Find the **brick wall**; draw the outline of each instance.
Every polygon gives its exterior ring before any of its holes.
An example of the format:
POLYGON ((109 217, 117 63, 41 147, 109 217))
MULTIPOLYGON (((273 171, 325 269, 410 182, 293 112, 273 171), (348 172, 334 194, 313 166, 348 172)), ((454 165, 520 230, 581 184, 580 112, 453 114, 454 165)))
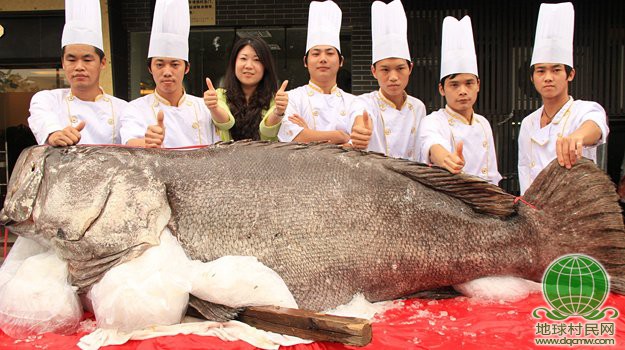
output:
MULTIPOLYGON (((216 0, 216 26, 272 26, 289 25, 306 26, 308 13, 309 2, 304 0, 216 0)), ((121 97, 127 97, 129 74, 129 31, 150 31, 155 0, 110 0, 109 7, 111 14, 111 21, 115 82, 115 92, 121 97), (128 79, 119 79, 122 75, 128 79)), ((352 28, 352 92, 357 95, 377 88, 377 83, 370 74, 371 53, 370 14, 371 1, 363 0, 336 0, 343 12, 343 26, 352 28)))
MULTIPOLYGON (((216 0, 216 13, 217 25, 228 26, 256 26, 293 25, 306 26, 308 14, 309 1, 299 0, 216 0)), ((370 7, 372 1, 362 0, 336 0, 343 13, 343 27, 352 27, 352 93, 357 94, 368 92, 377 88, 377 83, 372 76, 370 71, 371 57, 371 26, 370 7)))

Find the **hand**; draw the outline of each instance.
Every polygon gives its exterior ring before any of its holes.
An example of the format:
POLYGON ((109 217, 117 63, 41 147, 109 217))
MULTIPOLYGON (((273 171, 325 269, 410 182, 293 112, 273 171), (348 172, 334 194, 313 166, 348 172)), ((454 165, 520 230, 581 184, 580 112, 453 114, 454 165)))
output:
POLYGON ((160 110, 157 115, 157 125, 149 125, 145 135, 145 147, 152 148, 161 148, 163 143, 165 134, 164 119, 164 114, 162 110, 160 110))
POLYGON ((62 146, 60 147, 75 145, 80 141, 81 137, 80 131, 82 131, 85 126, 85 122, 81 121, 75 128, 70 125, 61 130, 51 133, 48 138, 47 142, 52 146, 62 146))
POLYGON ((211 78, 206 78, 206 83, 208 88, 209 89, 204 92, 204 102, 209 110, 214 111, 218 106, 218 99, 216 90, 213 85, 210 79, 211 78))
POLYGON ((559 137, 556 142, 556 153, 559 164, 569 169, 580 159, 582 158, 583 144, 583 137, 577 136, 573 134, 565 137, 559 137))
POLYGON ((288 95, 285 91, 286 88, 288 84, 288 80, 285 80, 282 84, 280 88, 276 93, 275 98, 275 108, 274 113, 278 116, 283 116, 286 110, 288 103, 288 95))
POLYGON ((373 126, 372 121, 369 117, 368 112, 364 110, 362 116, 357 116, 350 136, 352 140, 352 144, 353 148, 358 149, 367 149, 372 133, 373 126))
POLYGON ((288 120, 297 125, 305 129, 309 129, 309 128, 304 118, 297 114, 294 114, 290 116, 289 115, 288 120))
POLYGON ((456 145, 455 152, 453 153, 449 152, 443 160, 443 166, 452 173, 457 174, 461 172, 465 164, 465 161, 463 155, 463 141, 459 141, 456 145))

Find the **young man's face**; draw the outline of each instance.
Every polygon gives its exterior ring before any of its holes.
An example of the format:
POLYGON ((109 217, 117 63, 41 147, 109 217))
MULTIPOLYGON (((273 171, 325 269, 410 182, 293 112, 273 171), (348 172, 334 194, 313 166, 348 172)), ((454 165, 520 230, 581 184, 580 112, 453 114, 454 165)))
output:
POLYGON ((304 62, 309 71, 310 77, 313 82, 319 82, 336 81, 337 74, 339 69, 342 65, 341 57, 337 49, 332 46, 326 45, 317 45, 310 49, 308 55, 308 59, 304 58, 305 62, 304 62))
POLYGON ((189 68, 182 59, 159 57, 153 57, 150 66, 150 71, 156 84, 156 90, 162 95, 174 94, 179 92, 182 90, 184 75, 189 72, 189 68))
POLYGON ((399 58, 389 58, 378 61, 371 67, 372 73, 377 80, 382 92, 388 97, 393 97, 403 95, 409 79, 412 69, 412 63, 408 63, 407 59, 399 58))
POLYGON ((480 87, 480 81, 474 74, 464 73, 454 75, 453 79, 450 75, 444 82, 444 86, 439 83, 439 91, 441 95, 445 97, 447 105, 454 110, 458 112, 463 112, 471 110, 476 101, 480 87))
POLYGON ((543 63, 534 64, 534 71, 531 79, 536 89, 541 96, 548 99, 557 97, 563 95, 568 95, 568 83, 573 80, 575 73, 574 68, 568 76, 565 69, 565 65, 561 64, 543 63))
POLYGON ((66 78, 69 82, 72 89, 79 89, 83 90, 95 87, 99 87, 99 78, 101 70, 106 66, 106 58, 100 59, 96 52, 94 47, 90 45, 80 44, 70 44, 65 46, 64 53, 62 59, 62 66, 65 72, 66 78))

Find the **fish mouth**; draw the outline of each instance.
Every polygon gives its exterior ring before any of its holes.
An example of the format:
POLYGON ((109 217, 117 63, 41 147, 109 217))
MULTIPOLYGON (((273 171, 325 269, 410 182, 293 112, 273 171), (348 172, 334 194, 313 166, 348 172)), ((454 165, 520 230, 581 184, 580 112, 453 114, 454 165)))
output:
POLYGON ((10 218, 5 214, 4 209, 3 209, 1 210, 0 211, 0 225, 2 225, 6 227, 9 226, 11 226, 16 222, 10 218))

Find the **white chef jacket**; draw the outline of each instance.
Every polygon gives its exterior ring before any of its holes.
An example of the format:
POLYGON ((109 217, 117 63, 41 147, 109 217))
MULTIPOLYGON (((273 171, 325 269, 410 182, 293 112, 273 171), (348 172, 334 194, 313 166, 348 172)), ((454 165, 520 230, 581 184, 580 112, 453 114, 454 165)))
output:
POLYGON ((347 133, 348 128, 347 124, 349 108, 355 96, 345 92, 335 85, 331 90, 330 94, 324 94, 322 89, 310 81, 309 84, 288 91, 289 101, 278 135, 279 140, 283 142, 291 142, 303 129, 303 128, 289 121, 288 117, 296 113, 305 120, 307 125, 311 130, 324 131, 329 131, 340 130, 347 133))
POLYGON ((130 102, 122 114, 120 131, 122 143, 126 144, 130 139, 139 138, 144 138, 149 125, 157 125, 157 113, 163 109, 164 115, 165 137, 162 146, 166 148, 200 145, 209 145, 221 140, 215 129, 210 112, 206 106, 203 99, 184 93, 177 106, 173 106, 165 99, 154 93, 138 98, 130 102))
POLYGON ((80 132, 81 136, 78 144, 117 144, 121 142, 119 132, 120 128, 119 117, 128 104, 127 102, 107 94, 102 89, 102 94, 97 96, 95 101, 83 101, 72 94, 69 88, 39 91, 31 99, 28 123, 39 144, 44 144, 51 133, 61 130, 70 125, 76 127, 81 121, 85 121, 85 128, 80 132))
POLYGON ((596 123, 601 130, 602 134, 601 138, 595 146, 584 146, 583 156, 596 162, 596 149, 598 145, 605 143, 609 132, 605 110, 596 102, 577 100, 570 97, 568 102, 556 113, 551 122, 543 128, 539 127, 544 106, 527 116, 522 122, 519 137, 518 170, 521 193, 522 195, 538 175, 556 157, 556 144, 558 136, 568 136, 579 128, 585 121, 590 120, 596 123))
POLYGON ((379 152, 391 157, 408 159, 415 161, 420 161, 420 146, 417 141, 417 131, 426 113, 425 105, 415 97, 407 96, 405 102, 399 109, 378 90, 358 96, 351 105, 349 122, 350 132, 357 116, 362 115, 365 109, 368 113, 373 125, 372 136, 367 150, 379 152))
POLYGON ((474 113, 470 124, 462 117, 447 107, 431 113, 422 120, 418 135, 421 152, 421 161, 431 163, 429 152, 432 146, 438 144, 450 152, 455 152, 456 143, 463 140, 463 156, 465 160, 464 173, 474 175, 497 185, 502 178, 498 170, 492 130, 488 121, 481 115, 474 113))

